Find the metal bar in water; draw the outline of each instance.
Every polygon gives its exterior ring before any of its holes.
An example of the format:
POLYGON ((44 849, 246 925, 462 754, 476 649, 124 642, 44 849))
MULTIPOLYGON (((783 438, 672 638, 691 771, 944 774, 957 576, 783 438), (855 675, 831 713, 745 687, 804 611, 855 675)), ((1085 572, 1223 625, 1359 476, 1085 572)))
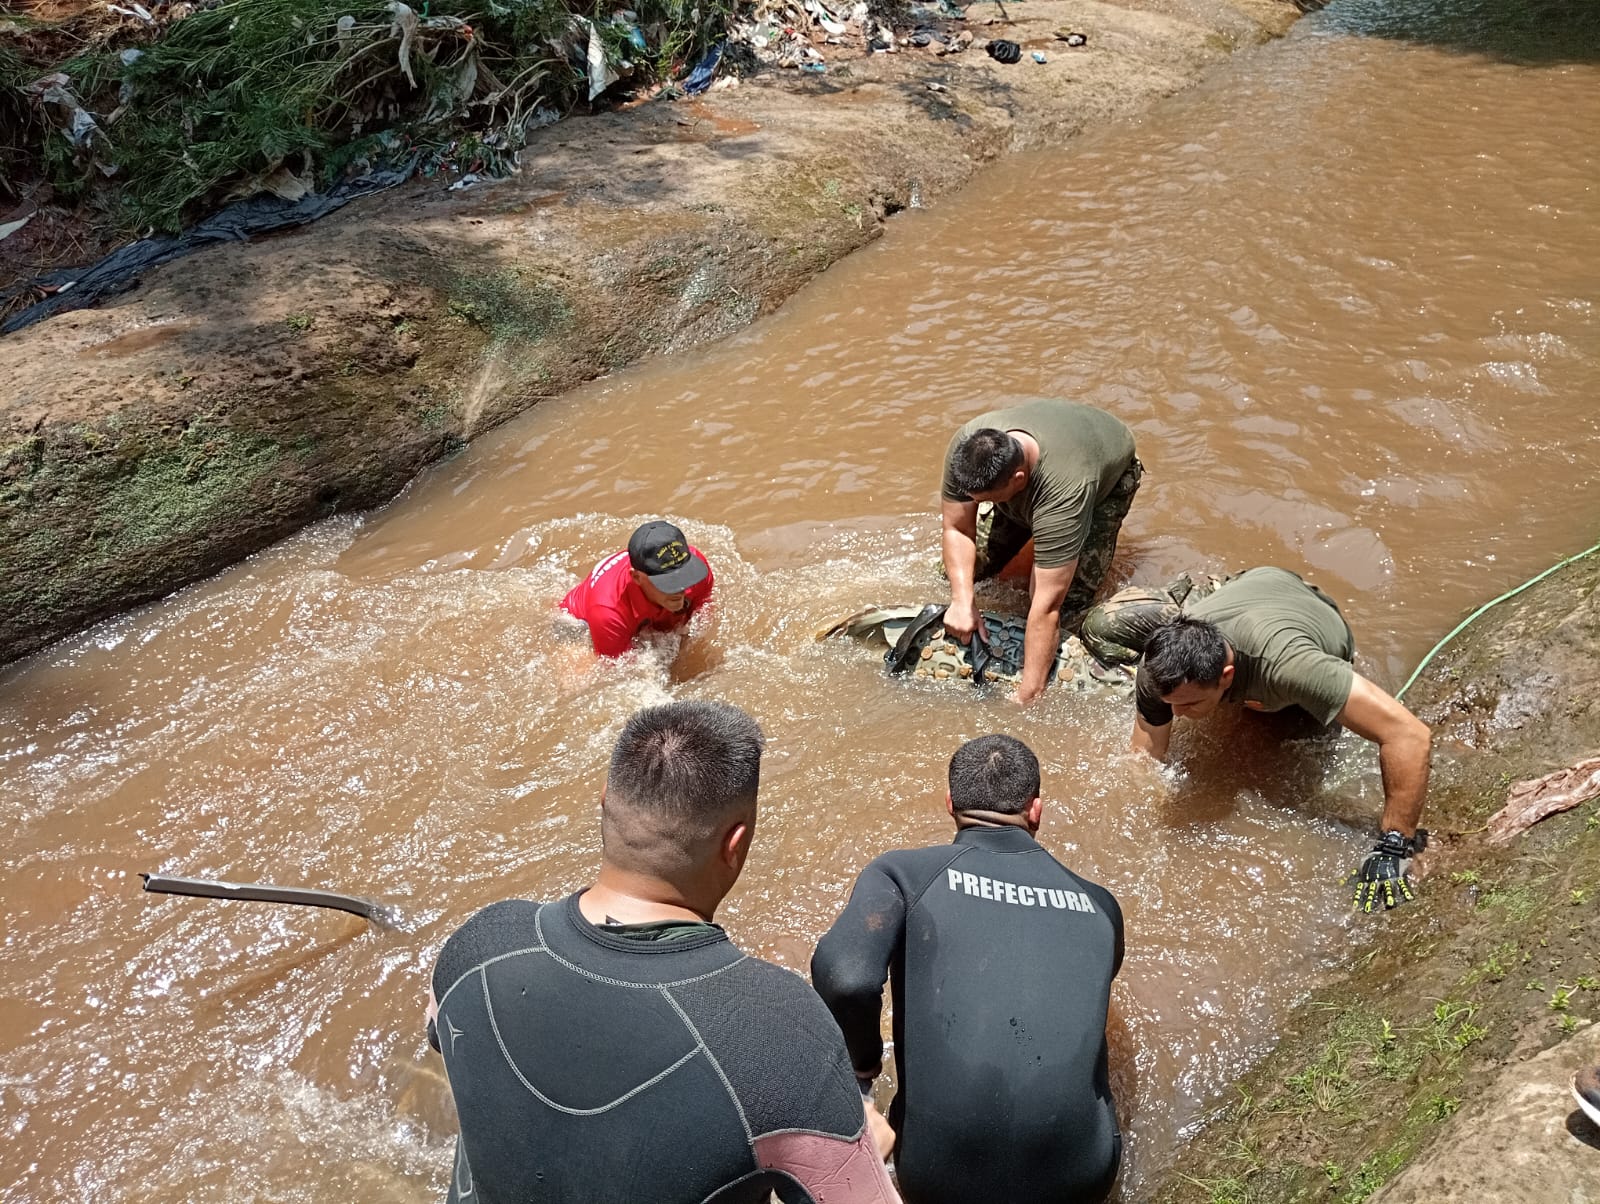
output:
POLYGON ((392 929, 397 926, 397 914, 393 909, 375 901, 355 896, 311 888, 239 883, 141 873, 144 891, 215 899, 255 901, 329 908, 361 916, 381 928, 392 929))

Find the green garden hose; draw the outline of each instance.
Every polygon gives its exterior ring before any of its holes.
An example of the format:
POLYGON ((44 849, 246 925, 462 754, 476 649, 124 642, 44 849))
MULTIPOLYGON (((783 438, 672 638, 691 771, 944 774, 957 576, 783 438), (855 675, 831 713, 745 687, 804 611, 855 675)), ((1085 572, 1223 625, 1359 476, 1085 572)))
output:
POLYGON ((1402 698, 1432 660, 1447 644, 1477 619, 1498 604, 1519 594, 1559 570, 1600 550, 1600 542, 1571 556, 1479 607, 1464 619, 1431 649, 1395 696, 1397 700, 1402 698))

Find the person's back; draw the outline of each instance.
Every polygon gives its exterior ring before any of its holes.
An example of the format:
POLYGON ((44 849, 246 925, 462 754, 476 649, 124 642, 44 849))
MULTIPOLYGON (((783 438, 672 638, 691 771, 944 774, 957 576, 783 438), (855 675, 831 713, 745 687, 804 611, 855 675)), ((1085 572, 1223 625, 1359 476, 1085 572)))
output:
POLYGON ((1112 1187, 1121 1155, 1108 1077, 1105 1034, 1110 986, 1122 957, 1122 915, 1112 895, 1061 866, 1031 835, 1037 824, 1037 764, 1025 747, 1004 737, 986 737, 965 747, 951 763, 952 807, 961 828, 953 845, 885 853, 863 871, 845 911, 819 944, 812 966, 814 983, 840 1023, 859 1076, 875 1074, 881 1054, 878 1019, 885 969, 891 977, 898 1090, 889 1115, 898 1136, 894 1162, 908 1204, 972 1201, 1097 1201, 1112 1187), (1001 822, 1002 814, 960 805, 959 762, 968 749, 992 754, 1000 741, 1002 754, 1024 753, 1033 767, 1033 824, 1001 822))
MULTIPOLYGON (((834 1023, 816 995, 795 975, 741 953, 715 925, 685 925, 686 934, 638 935, 588 923, 573 896, 557 902, 502 901, 476 914, 446 944, 434 976, 440 1004, 437 1028, 460 1122, 462 1140, 451 1200, 636 1204, 673 1201, 763 1204, 775 1189, 784 1200, 809 1200, 782 1169, 795 1129, 854 1145, 865 1120, 834 1023)), ((862 1160, 855 1173, 870 1183, 875 1169, 862 1160)))
POLYGON ((748 715, 721 704, 694 702, 651 708, 632 717, 617 744, 602 805, 604 860, 594 886, 558 902, 502 901, 477 912, 446 941, 434 970, 430 1039, 443 1055, 461 1128, 450 1199, 488 1204, 703 1204, 764 1204, 774 1190, 786 1204, 897 1204, 868 1122, 884 1123, 862 1105, 837 1027, 818 997, 796 975, 743 954, 711 919, 742 869, 754 828, 761 736, 748 715))

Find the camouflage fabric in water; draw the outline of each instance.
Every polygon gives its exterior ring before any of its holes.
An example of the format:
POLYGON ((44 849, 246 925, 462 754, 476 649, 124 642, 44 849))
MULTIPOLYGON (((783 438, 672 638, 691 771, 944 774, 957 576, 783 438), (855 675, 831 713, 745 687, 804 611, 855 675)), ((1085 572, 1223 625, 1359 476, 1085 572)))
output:
POLYGON ((1181 614, 1187 604, 1208 596, 1220 586, 1224 579, 1208 574, 1184 574, 1163 588, 1127 587, 1092 608, 1084 617, 1079 633, 1086 650, 1101 662, 1110 665, 1132 665, 1141 657, 1146 642, 1157 626, 1181 614))
MULTIPOLYGON (((1155 625, 1181 612, 1183 605, 1212 593, 1224 579, 1205 574, 1186 574, 1162 589, 1129 587, 1091 610, 1084 620, 1082 639, 1064 631, 1049 683, 1080 691, 1131 692, 1134 679, 1133 665, 1155 625)), ((944 608, 931 606, 870 607, 845 618, 818 633, 818 639, 846 636, 887 645, 886 661, 895 660, 906 672, 923 679, 971 682, 975 674, 972 648, 947 637, 940 621, 944 608)), ((989 635, 984 680, 1013 684, 1020 680, 1026 618, 984 611, 983 616, 989 635)))
MULTIPOLYGON (((1135 458, 1106 497, 1097 503, 1092 514, 1090 526, 1062 611, 1067 626, 1074 626, 1074 620, 1089 609, 1111 566, 1121 526, 1128 513, 1143 476, 1143 465, 1135 458)), ((974 580, 985 580, 998 574, 1027 543, 1031 533, 1027 527, 1012 520, 990 503, 980 503, 976 536, 977 553, 974 580)))
MULTIPOLYGON (((975 673, 971 645, 962 645, 947 637, 941 623, 935 620, 916 632, 906 651, 905 662, 907 672, 924 679, 970 682, 975 673)), ((1051 685, 1065 685, 1076 691, 1109 690, 1126 694, 1132 691, 1134 673, 1126 667, 1102 665, 1089 655, 1077 637, 1064 634, 1050 679, 1051 685)), ((875 642, 881 640, 892 652, 905 633, 925 615, 926 608, 908 606, 888 608, 867 608, 818 633, 818 640, 844 635, 875 642)), ((989 634, 988 661, 983 673, 985 682, 1017 683, 1021 675, 1025 619, 987 611, 982 614, 989 634)))

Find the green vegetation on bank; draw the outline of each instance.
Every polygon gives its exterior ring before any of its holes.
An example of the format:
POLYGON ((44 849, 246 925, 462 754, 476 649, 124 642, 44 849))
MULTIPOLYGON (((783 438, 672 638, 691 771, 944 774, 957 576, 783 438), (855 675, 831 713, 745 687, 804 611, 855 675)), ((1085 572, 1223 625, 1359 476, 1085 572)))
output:
MULTIPOLYGON (((1263 1204, 1310 1200, 1362 1204, 1416 1154, 1432 1132, 1476 1094, 1506 1062, 1524 1059, 1600 1019, 1600 912, 1589 903, 1600 884, 1600 803, 1540 823, 1515 856, 1470 843, 1447 855, 1457 869, 1427 879, 1424 908, 1388 913, 1378 946, 1345 984, 1314 997, 1276 1051, 1239 1086, 1237 1101, 1220 1110, 1201 1137, 1179 1157, 1177 1171, 1159 1197, 1163 1204, 1263 1204)), ((1475 810, 1484 815, 1498 803, 1486 796, 1475 810)))
POLYGON ((414 5, 376 0, 201 0, 196 4, 154 5, 154 23, 107 16, 102 7, 57 24, 0 18, 0 174, 12 181, 46 178, 59 196, 92 200, 124 231, 174 231, 212 206, 262 189, 321 187, 362 163, 421 161, 425 171, 444 161, 462 171, 503 172, 530 128, 566 111, 611 79, 639 85, 671 76, 723 34, 735 0, 635 0, 631 9, 576 0, 417 0, 414 5))

